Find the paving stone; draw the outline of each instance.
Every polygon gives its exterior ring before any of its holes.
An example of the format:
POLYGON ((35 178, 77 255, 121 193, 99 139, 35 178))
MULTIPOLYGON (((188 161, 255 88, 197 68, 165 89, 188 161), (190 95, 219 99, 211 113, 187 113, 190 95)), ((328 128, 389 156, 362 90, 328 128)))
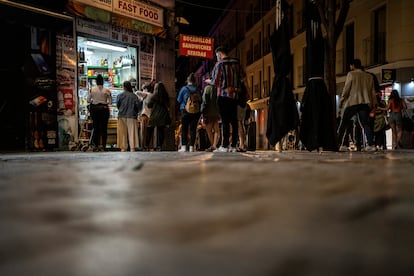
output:
POLYGON ((363 275, 414 275, 414 173, 414 151, 397 151, 366 153, 256 151, 244 153, 110 152, 87 153, 79 152, 12 153, 0 154, 0 275, 57 275, 61 276, 108 275, 195 275, 280 276, 363 275))

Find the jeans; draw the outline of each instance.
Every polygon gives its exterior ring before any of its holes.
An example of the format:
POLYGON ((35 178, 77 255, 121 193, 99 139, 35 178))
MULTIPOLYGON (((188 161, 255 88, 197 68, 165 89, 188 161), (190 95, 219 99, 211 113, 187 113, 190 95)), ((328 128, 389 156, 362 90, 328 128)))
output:
POLYGON ((222 121, 222 129, 223 133, 222 146, 226 148, 229 146, 230 142, 230 125, 232 129, 231 147, 236 147, 238 140, 238 128, 237 107, 237 103, 236 99, 231 99, 233 98, 219 96, 217 102, 218 107, 220 116, 222 121))
POLYGON ((194 146, 196 138, 197 130, 198 123, 201 115, 201 113, 189 113, 184 110, 181 110, 182 113, 181 118, 182 128, 181 141, 181 145, 184 146, 190 145, 188 146, 194 146), (190 142, 189 144, 188 142, 188 132, 190 132, 190 142))
POLYGON ((368 104, 360 104, 352 106, 346 108, 343 114, 338 130, 338 134, 339 146, 343 145, 346 137, 346 130, 350 128, 352 123, 351 118, 356 114, 358 114, 359 119, 363 128, 366 138, 367 143, 369 146, 373 146, 373 131, 369 120, 369 116, 370 108, 368 104))

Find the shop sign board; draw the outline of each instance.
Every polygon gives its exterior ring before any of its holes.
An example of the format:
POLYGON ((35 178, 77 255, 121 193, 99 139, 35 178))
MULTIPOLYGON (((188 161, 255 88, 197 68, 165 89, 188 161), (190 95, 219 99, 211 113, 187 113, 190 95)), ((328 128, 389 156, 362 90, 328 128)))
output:
POLYGON ((113 7, 113 12, 119 14, 158 26, 163 27, 163 10, 159 8, 145 4, 145 3, 132 0, 114 0, 113 7))
POLYGON ((180 34, 180 44, 179 42, 180 55, 189 56, 212 59, 213 57, 214 39, 209 37, 204 37, 180 34))
POLYGON ((139 42, 140 36, 138 31, 128 29, 124 28, 113 25, 111 27, 111 39, 114 40, 119 41, 123 43, 126 43, 137 46, 139 45, 139 42))
POLYGON ((112 11, 112 0, 75 0, 78 2, 101 9, 109 11, 112 11))
POLYGON ((76 23, 76 28, 78 32, 81 32, 105 38, 109 38, 110 34, 110 26, 111 25, 98 22, 85 20, 80 18, 77 18, 76 23))
POLYGON ((396 74, 396 70, 394 69, 382 69, 382 82, 391 82, 395 81, 396 74))
POLYGON ((76 2, 82 3, 86 5, 111 12, 117 14, 138 20, 161 27, 163 27, 163 20, 164 16, 163 13, 163 9, 134 0, 73 0, 76 2))
POLYGON ((108 39, 137 46, 139 45, 140 35, 138 31, 133 30, 125 28, 118 26, 92 21, 85 20, 77 17, 76 21, 77 31, 80 32, 93 35, 97 37, 108 39))

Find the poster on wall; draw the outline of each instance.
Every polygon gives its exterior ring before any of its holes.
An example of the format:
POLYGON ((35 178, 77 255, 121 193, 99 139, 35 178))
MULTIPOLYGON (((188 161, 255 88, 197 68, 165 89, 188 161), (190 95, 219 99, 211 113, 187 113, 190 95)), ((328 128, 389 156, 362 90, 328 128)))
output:
POLYGON ((154 49, 155 45, 153 37, 142 35, 140 38, 139 66, 140 82, 141 86, 152 81, 155 77, 155 60, 154 49))
POLYGON ((77 102, 75 85, 76 59, 76 51, 74 38, 60 35, 56 35, 56 71, 58 107, 58 124, 59 148, 68 149, 70 145, 69 141, 75 142, 77 135, 77 126, 72 122, 76 122, 77 102))

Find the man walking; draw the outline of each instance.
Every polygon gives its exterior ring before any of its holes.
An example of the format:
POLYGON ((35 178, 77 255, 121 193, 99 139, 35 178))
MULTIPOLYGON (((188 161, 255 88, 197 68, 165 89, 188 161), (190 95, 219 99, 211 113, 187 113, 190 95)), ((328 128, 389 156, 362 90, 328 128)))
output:
POLYGON ((338 130, 339 150, 343 151, 345 147, 343 145, 346 138, 346 131, 350 126, 352 117, 356 114, 358 114, 359 120, 362 125, 367 144, 365 147, 365 151, 375 151, 375 148, 373 140, 373 132, 369 120, 369 111, 376 106, 376 96, 373 76, 362 70, 361 60, 355 58, 350 65, 351 70, 347 75, 339 104, 339 108, 343 110, 343 114, 341 120, 338 130))
POLYGON ((236 148, 238 140, 238 130, 237 107, 237 94, 241 87, 241 83, 245 76, 244 72, 241 68, 240 61, 235 58, 230 58, 228 55, 228 49, 222 46, 215 49, 217 60, 218 60, 212 72, 212 78, 209 83, 213 85, 217 88, 217 104, 222 122, 222 129, 223 133, 222 146, 215 150, 215 152, 236 152, 236 148), (230 125, 232 129, 231 146, 229 149, 230 141, 230 125))

